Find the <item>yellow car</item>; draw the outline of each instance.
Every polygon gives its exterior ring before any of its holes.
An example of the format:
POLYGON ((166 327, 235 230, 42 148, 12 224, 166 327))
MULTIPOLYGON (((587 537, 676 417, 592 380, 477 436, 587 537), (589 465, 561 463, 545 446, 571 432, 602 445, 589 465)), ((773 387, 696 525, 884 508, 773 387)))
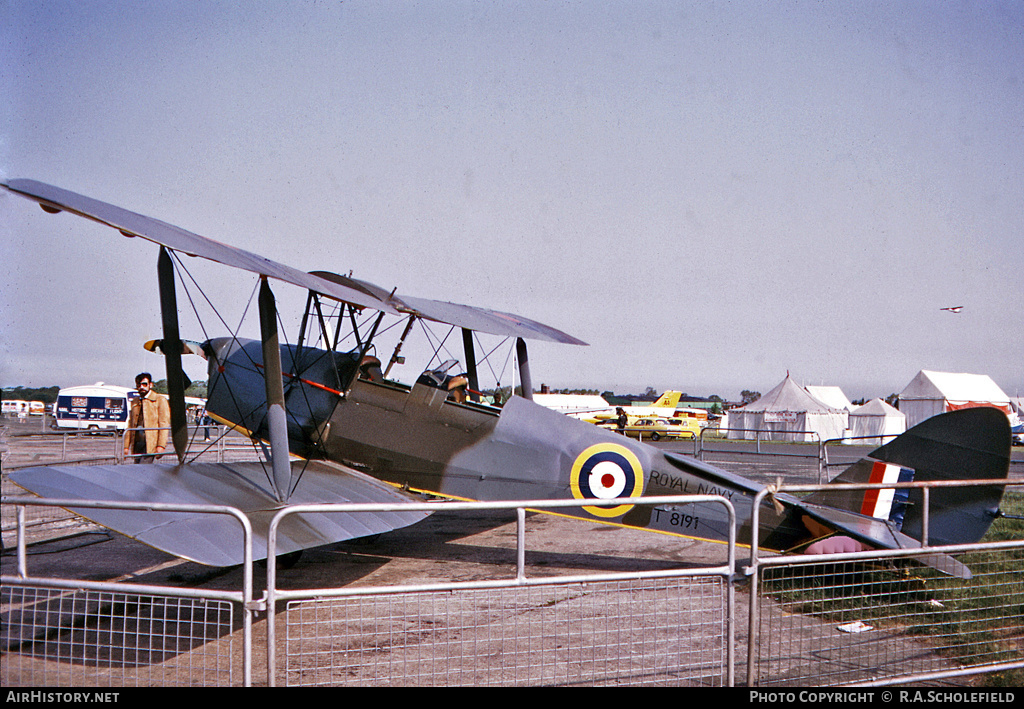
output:
MULTIPOLYGON (((652 440, 656 441, 666 438, 681 439, 694 439, 700 430, 687 425, 680 419, 648 418, 641 418, 627 424, 625 431, 626 435, 643 440, 652 440)), ((603 426, 612 430, 618 430, 613 422, 603 426)))

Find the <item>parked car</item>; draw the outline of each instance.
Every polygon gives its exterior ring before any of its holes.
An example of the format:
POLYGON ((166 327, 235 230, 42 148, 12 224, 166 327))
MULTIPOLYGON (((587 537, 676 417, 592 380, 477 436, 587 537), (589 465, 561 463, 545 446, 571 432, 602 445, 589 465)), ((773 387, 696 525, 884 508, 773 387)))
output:
MULTIPOLYGON (((698 433, 693 427, 685 425, 681 419, 643 418, 627 424, 625 432, 628 436, 642 440, 652 440, 657 441, 664 438, 687 439, 694 439, 698 433)), ((610 430, 616 430, 616 426, 613 422, 602 425, 610 430)))

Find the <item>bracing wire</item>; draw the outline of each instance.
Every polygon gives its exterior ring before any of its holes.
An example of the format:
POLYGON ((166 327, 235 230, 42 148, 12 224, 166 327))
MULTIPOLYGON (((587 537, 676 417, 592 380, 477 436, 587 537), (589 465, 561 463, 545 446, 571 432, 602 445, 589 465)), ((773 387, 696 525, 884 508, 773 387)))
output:
MULTIPOLYGON (((256 295, 259 287, 259 279, 251 293, 244 309, 237 328, 233 330, 227 323, 223 316, 207 295, 202 287, 190 272, 176 252, 171 251, 175 267, 175 271, 205 338, 210 339, 203 317, 200 313, 188 284, 183 275, 187 275, 195 289, 202 297, 221 323, 229 332, 232 339, 238 342, 238 331, 241 327, 256 295)), ((225 382, 226 390, 237 410, 242 411, 241 403, 229 383, 225 382)), ((190 459, 194 461, 228 434, 229 429, 215 440, 211 442, 194 456, 190 459)), ((261 466, 268 483, 273 487, 271 475, 265 463, 260 459, 261 466)), ((255 452, 260 453, 255 440, 249 439, 255 452)), ((258 368, 251 357, 249 359, 255 372, 258 368)), ((198 435, 198 428, 193 433, 193 438, 198 435)))
MULTIPOLYGON (((481 358, 478 360, 477 364, 486 363, 491 374, 496 382, 496 386, 500 388, 502 378, 507 370, 511 353, 514 348, 511 338, 504 338, 481 358), (504 345, 509 345, 509 356, 506 356, 505 364, 502 367, 500 373, 496 373, 489 358, 504 345)), ((473 334, 476 341, 484 350, 482 341, 480 341, 479 334, 474 331, 473 334)))

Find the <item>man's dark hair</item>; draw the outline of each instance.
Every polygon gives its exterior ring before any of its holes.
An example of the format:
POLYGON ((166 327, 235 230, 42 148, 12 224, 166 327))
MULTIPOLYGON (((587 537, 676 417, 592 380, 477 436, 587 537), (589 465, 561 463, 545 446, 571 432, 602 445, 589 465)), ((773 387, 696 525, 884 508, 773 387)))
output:
POLYGON ((151 373, 146 372, 142 372, 136 376, 135 380, 136 388, 143 379, 147 379, 151 382, 153 381, 151 373))

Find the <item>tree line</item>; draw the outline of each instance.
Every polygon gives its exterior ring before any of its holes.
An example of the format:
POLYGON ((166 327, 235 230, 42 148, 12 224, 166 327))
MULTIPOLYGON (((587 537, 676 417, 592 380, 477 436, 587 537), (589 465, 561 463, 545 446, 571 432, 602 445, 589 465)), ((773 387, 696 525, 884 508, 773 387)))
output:
POLYGON ((6 401, 20 400, 27 401, 41 401, 46 404, 51 404, 56 402, 60 387, 56 386, 35 388, 18 386, 18 387, 3 388, 0 392, 0 398, 6 401))
MULTIPOLYGON (((0 399, 7 401, 19 400, 30 401, 40 401, 46 404, 52 404, 56 402, 60 388, 59 386, 40 387, 30 387, 18 386, 0 389, 0 399)), ((185 392, 186 396, 202 398, 206 398, 207 385, 205 381, 192 382, 185 392)), ((154 382, 154 390, 163 394, 168 394, 167 379, 154 382)))

